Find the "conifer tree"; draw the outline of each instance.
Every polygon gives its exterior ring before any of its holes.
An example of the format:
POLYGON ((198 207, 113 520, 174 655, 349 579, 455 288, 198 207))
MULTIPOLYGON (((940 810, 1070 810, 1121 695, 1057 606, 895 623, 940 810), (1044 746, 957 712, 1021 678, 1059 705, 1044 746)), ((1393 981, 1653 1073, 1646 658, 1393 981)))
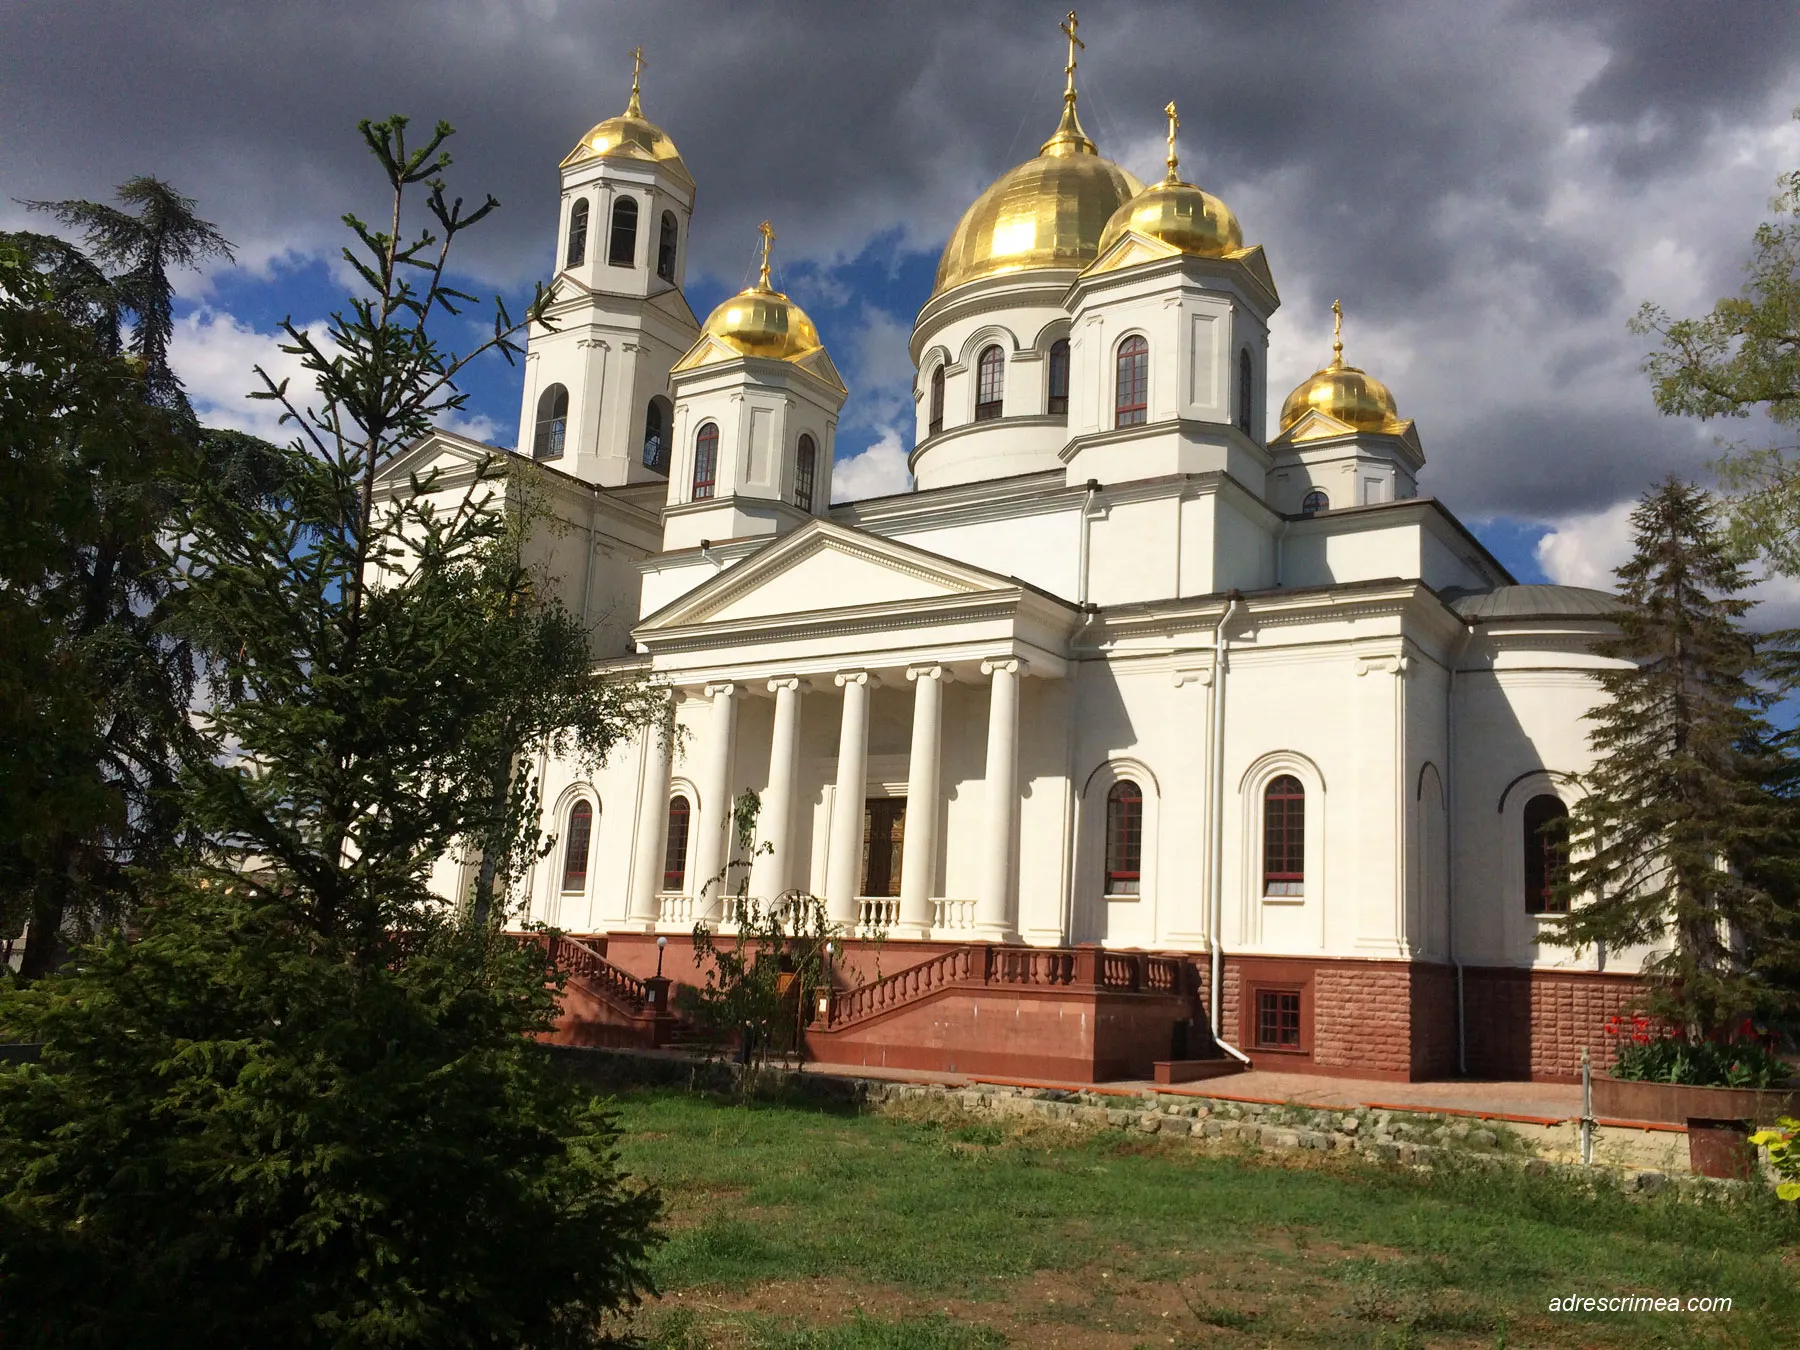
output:
MULTIPOLYGON (((400 117, 360 127, 392 195, 382 228, 347 217, 357 245, 345 254, 363 284, 324 334, 284 328, 313 390, 263 380, 297 437, 253 483, 195 482, 176 515, 182 583, 166 623, 201 656, 200 735, 184 745, 179 805, 207 848, 190 866, 163 875, 133 931, 111 930, 60 973, 0 999, 0 1036, 43 1042, 41 1064, 0 1067, 0 1341, 10 1345, 589 1346, 645 1286, 657 1199, 618 1171, 610 1117, 551 1064, 541 1043, 556 1015, 544 949, 466 921, 427 887, 428 870, 447 850, 472 839, 483 850, 496 909, 509 876, 541 847, 530 768, 541 751, 593 759, 666 706, 666 693, 637 682, 596 679, 585 631, 524 563, 517 467, 497 451, 464 489, 427 474, 394 483, 382 473, 464 398, 455 381, 481 355, 517 356, 523 327, 496 301, 490 338, 459 356, 439 342, 471 299, 448 280, 449 245, 498 203, 467 211, 444 190, 446 124, 414 148, 400 117), (425 222, 410 214, 422 186, 425 222)), ((541 318, 548 297, 541 288, 525 318, 541 318)))
POLYGON ((1645 494, 1633 514, 1635 555, 1616 572, 1627 608, 1618 616, 1620 636, 1596 645, 1597 653, 1629 663, 1599 675, 1608 700, 1590 715, 1596 762, 1571 813, 1569 867, 1560 889, 1570 911, 1558 922, 1557 940, 1567 946, 1668 944, 1649 964, 1648 1010, 1695 1039, 1719 1034, 1747 1015, 1793 1012, 1797 991, 1769 977, 1790 959, 1796 897, 1789 875, 1799 852, 1793 803, 1781 789, 1789 767, 1772 748, 1755 638, 1739 625, 1754 603, 1741 595, 1748 581, 1720 534, 1714 498, 1693 485, 1671 478, 1645 494))

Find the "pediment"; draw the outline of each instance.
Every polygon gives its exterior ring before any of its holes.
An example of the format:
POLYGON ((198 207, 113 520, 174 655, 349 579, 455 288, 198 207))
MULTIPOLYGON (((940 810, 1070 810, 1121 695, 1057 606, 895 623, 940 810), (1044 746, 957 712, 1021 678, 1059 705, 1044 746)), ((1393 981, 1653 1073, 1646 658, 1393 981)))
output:
MULTIPOLYGON (((725 363, 751 360, 736 348, 709 333, 704 332, 670 370, 672 375, 725 363)), ((839 392, 847 392, 847 386, 825 349, 821 346, 800 355, 778 359, 783 364, 799 368, 839 392)))
POLYGON ((1275 444, 1291 442, 1295 443, 1332 437, 1356 434, 1357 429, 1353 425, 1315 408, 1309 408, 1300 418, 1277 437, 1275 444))
POLYGON ((1097 275, 1121 270, 1147 262, 1159 261, 1180 255, 1180 251, 1165 242, 1128 230, 1082 272, 1084 276, 1097 275))
POLYGON ((378 482, 388 486, 408 482, 415 476, 422 479, 433 473, 446 477, 474 471, 495 458, 508 455, 506 450, 443 430, 435 429, 419 438, 383 466, 378 475, 378 482))
POLYGON ((641 636, 708 623, 733 624, 798 615, 828 617, 833 611, 939 602, 990 593, 1018 595, 1017 581, 902 544, 816 519, 647 618, 636 631, 641 636))

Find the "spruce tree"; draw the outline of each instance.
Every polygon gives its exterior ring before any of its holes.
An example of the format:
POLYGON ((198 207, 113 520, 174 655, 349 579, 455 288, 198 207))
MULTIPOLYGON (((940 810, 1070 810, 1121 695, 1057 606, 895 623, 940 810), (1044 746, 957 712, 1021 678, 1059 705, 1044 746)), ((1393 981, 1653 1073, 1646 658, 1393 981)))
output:
POLYGON ((1590 715, 1596 762, 1571 813, 1569 866, 1560 889, 1570 911, 1558 922, 1557 940, 1566 946, 1666 944, 1647 964, 1646 1009, 1693 1039, 1720 1035, 1748 1015, 1779 1015, 1796 1009, 1796 990, 1770 977, 1786 960, 1795 918, 1795 893, 1788 882, 1797 850, 1794 803, 1783 789, 1790 767, 1773 748, 1755 638, 1740 623, 1755 603, 1742 595, 1748 579, 1723 540, 1711 494, 1673 477, 1646 493, 1633 513, 1635 555, 1616 571, 1624 601, 1618 637, 1595 645, 1598 654, 1627 663, 1599 675, 1608 700, 1590 715))
POLYGON ((40 1064, 0 1067, 0 1340, 9 1345, 589 1346, 645 1286, 657 1199, 618 1171, 610 1117, 557 1071, 541 1041, 556 1016, 544 946, 508 938, 431 893, 427 873, 447 850, 475 843, 497 919, 512 875, 542 849, 532 768, 542 752, 593 760, 667 706, 666 693, 639 682, 596 678, 585 631, 525 564, 521 515, 532 469, 497 451, 463 491, 428 475, 392 485, 382 472, 465 399, 455 381, 482 355, 516 356, 525 322, 544 315, 545 291, 517 321, 496 301, 489 338, 457 355, 439 333, 470 331, 448 269, 450 244, 498 203, 468 211, 444 189, 446 125, 412 147, 398 118, 360 128, 390 190, 391 216, 380 228, 346 217, 356 239, 345 255, 363 284, 324 334, 284 329, 314 389, 263 380, 297 434, 263 477, 191 483, 176 518, 182 582, 165 624, 198 653, 204 682, 175 800, 206 846, 190 865, 163 874, 131 931, 112 929, 58 974, 0 998, 0 1035, 43 1042, 40 1064))

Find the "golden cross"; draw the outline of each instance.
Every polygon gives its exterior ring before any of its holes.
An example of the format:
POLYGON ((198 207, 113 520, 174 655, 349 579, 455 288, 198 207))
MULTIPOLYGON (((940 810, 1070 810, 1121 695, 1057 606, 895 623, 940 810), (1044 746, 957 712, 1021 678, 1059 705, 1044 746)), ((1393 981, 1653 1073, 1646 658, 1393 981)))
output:
POLYGON ((1343 344, 1341 339, 1343 318, 1341 302, 1334 299, 1332 307, 1334 315, 1334 361, 1341 361, 1343 350, 1343 344))
POLYGON ((1071 102, 1075 98, 1074 75, 1076 68, 1076 52, 1078 48, 1085 50, 1085 44, 1077 37, 1078 21, 1075 10, 1070 10, 1065 22, 1059 26, 1059 30, 1067 36, 1069 44, 1068 59, 1065 69, 1066 77, 1065 100, 1071 102))
POLYGON ((772 289, 770 282, 770 248, 775 234, 769 221, 766 220, 759 225, 758 230, 762 237, 762 252, 760 278, 757 289, 767 291, 772 289))
POLYGON ((634 61, 633 82, 626 116, 642 117, 642 113, 639 93, 641 71, 647 64, 644 59, 642 46, 633 47, 631 54, 634 61))
POLYGON ((1168 119, 1168 133, 1167 178, 1169 182, 1179 182, 1176 142, 1179 120, 1175 101, 1169 101, 1164 110, 1168 119))

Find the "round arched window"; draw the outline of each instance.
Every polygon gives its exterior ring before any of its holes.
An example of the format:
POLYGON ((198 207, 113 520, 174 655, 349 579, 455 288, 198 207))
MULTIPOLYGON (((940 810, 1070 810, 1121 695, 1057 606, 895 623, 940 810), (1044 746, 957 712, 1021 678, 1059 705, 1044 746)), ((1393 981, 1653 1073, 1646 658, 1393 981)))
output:
POLYGON ((1315 489, 1307 493, 1301 502, 1301 513, 1307 515, 1311 515, 1326 511, 1330 509, 1329 497, 1324 491, 1315 489))
POLYGON ((1143 823, 1143 794, 1135 782, 1124 780, 1114 785, 1107 797, 1106 894, 1134 896, 1140 894, 1143 823))

